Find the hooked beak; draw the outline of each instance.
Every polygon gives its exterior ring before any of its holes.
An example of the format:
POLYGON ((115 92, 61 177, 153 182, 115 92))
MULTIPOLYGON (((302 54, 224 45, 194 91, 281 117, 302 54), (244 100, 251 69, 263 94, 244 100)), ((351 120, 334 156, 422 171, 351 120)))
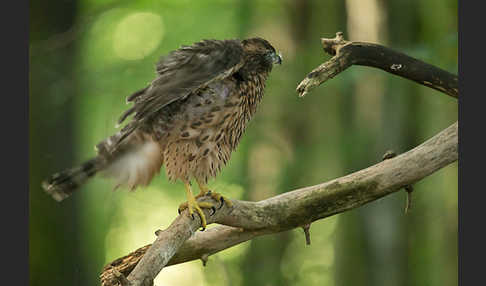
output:
POLYGON ((279 64, 279 66, 282 62, 282 57, 280 52, 276 53, 273 53, 272 56, 272 60, 273 64, 279 64))

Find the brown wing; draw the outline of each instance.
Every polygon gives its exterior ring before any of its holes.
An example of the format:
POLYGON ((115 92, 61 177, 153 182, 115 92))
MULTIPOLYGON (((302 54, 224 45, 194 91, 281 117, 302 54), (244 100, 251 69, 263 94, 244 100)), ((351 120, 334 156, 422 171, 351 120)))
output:
POLYGON ((170 53, 158 63, 156 68, 158 76, 148 87, 135 93, 126 99, 129 102, 134 102, 133 107, 126 111, 120 118, 118 124, 122 123, 129 115, 133 114, 133 120, 122 131, 123 134, 121 140, 130 134, 141 123, 149 119, 157 113, 163 107, 177 100, 183 99, 196 90, 203 87, 212 81, 227 77, 239 69, 242 65, 242 59, 243 49, 240 40, 204 40, 189 46, 184 46, 170 53))

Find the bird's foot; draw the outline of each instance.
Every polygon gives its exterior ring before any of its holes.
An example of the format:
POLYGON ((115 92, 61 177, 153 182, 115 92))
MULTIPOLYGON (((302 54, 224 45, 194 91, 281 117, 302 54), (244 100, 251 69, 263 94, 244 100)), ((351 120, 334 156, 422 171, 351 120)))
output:
POLYGON ((197 212, 201 220, 202 231, 206 228, 207 224, 206 218, 204 213, 202 210, 203 208, 212 209, 212 213, 213 215, 216 210, 213 203, 207 202, 198 202, 194 199, 195 200, 188 200, 188 201, 181 204, 178 209, 179 214, 186 209, 188 209, 188 212, 190 216, 194 219, 194 212, 197 212))
POLYGON ((189 216, 191 216, 194 220, 194 212, 198 212, 197 213, 201 219, 201 224, 202 230, 206 230, 206 217, 203 212, 202 209, 212 209, 213 211, 213 215, 216 210, 213 204, 209 202, 198 202, 195 200, 190 200, 180 205, 178 210, 179 214, 186 209, 190 210, 189 211, 189 216))
POLYGON ((206 185, 201 183, 202 182, 198 181, 200 192, 197 196, 192 195, 191 186, 189 182, 185 182, 186 193, 187 195, 188 201, 180 205, 178 209, 179 215, 183 210, 187 209, 190 216, 194 219, 193 211, 196 211, 201 218, 201 222, 202 230, 206 228, 207 223, 206 218, 202 210, 204 208, 212 209, 212 213, 210 213, 210 216, 214 215, 216 211, 215 204, 210 202, 204 201, 197 201, 198 198, 209 196, 214 200, 221 203, 217 209, 221 209, 225 202, 228 207, 232 207, 233 203, 228 199, 224 197, 220 194, 212 191, 208 189, 206 185))
POLYGON ((181 204, 178 209, 179 215, 183 210, 188 209, 188 213, 194 220, 194 212, 196 211, 201 219, 201 223, 202 231, 206 229, 207 223, 206 218, 204 213, 201 208, 208 208, 212 209, 213 213, 211 215, 217 210, 214 208, 214 204, 209 202, 198 202, 192 193, 191 187, 189 182, 186 181, 185 184, 186 193, 187 197, 187 202, 181 204))
POLYGON ((232 207, 233 205, 234 204, 230 200, 223 196, 219 193, 213 192, 210 190, 204 193, 203 192, 199 193, 196 197, 196 199, 200 197, 207 196, 209 196, 216 201, 220 202, 220 204, 218 208, 216 209, 221 209, 225 202, 228 207, 232 207))

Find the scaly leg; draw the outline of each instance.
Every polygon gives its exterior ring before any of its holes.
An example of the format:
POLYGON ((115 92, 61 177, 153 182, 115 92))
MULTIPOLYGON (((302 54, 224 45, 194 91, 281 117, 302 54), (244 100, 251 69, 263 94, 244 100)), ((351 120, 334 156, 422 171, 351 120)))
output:
POLYGON ((220 209, 223 205, 225 203, 230 207, 233 205, 231 201, 220 194, 215 192, 210 191, 208 187, 203 183, 196 179, 197 182, 200 190, 200 193, 195 197, 197 198, 207 195, 209 192, 209 194, 214 200, 222 202, 219 208, 220 209))
POLYGON ((184 181, 186 192, 187 197, 188 201, 180 205, 178 210, 180 214, 186 207, 189 211, 189 215, 193 216, 194 210, 196 210, 201 219, 201 225, 203 229, 202 228, 203 231, 206 227, 206 219, 204 214, 201 208, 214 208, 213 204, 208 202, 197 202, 196 199, 192 193, 191 187, 189 182, 184 181))

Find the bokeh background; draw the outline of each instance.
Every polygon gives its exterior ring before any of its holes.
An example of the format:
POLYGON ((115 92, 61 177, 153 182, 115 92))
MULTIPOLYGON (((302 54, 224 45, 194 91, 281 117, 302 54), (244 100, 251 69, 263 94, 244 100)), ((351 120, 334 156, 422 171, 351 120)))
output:
MULTIPOLYGON (((347 39, 376 42, 406 53, 454 73, 458 70, 457 0, 332 0, 322 1, 300 0, 209 0, 203 1, 53 0, 30 2, 30 285, 98 285, 98 275, 105 264, 153 241, 155 229, 167 227, 177 214, 177 206, 186 199, 182 184, 167 184, 163 171, 148 188, 136 192, 112 191, 112 183, 97 178, 59 205, 40 189, 41 180, 52 173, 90 158, 94 153, 93 146, 114 131, 116 120, 125 108, 125 97, 149 83, 155 76, 154 67, 160 56, 172 50, 205 38, 244 38, 252 36, 264 37, 283 53, 284 63, 274 69, 268 81, 264 100, 228 165, 217 179, 210 183, 211 188, 235 199, 260 200, 297 188, 330 180, 379 162, 389 148, 400 154, 421 143, 457 120, 457 101, 438 92, 375 69, 354 66, 300 100, 294 89, 309 71, 330 57, 321 50, 319 37, 334 37, 336 31, 343 31, 347 39)), ((356 285, 457 285, 457 162, 416 183, 412 211, 404 215, 406 192, 399 192, 360 208, 311 224, 312 246, 306 246, 302 229, 255 239, 211 256, 206 268, 198 261, 167 267, 157 278, 155 285, 356 285)))

